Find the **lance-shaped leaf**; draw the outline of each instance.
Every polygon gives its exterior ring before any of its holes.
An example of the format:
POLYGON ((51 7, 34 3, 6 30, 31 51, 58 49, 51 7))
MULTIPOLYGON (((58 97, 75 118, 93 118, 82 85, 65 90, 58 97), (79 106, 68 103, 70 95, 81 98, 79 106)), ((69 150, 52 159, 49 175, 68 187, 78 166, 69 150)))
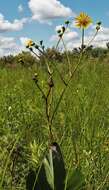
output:
POLYGON ((59 145, 56 143, 52 143, 52 145, 51 145, 48 153, 45 157, 43 161, 43 163, 39 171, 39 168, 37 172, 35 172, 31 171, 28 175, 27 180, 27 190, 64 190, 64 186, 65 178, 66 175, 64 163, 61 151, 59 145), (38 177, 37 175, 38 173, 38 177))
POLYGON ((65 167, 63 158, 60 147, 59 146, 57 143, 52 143, 51 147, 52 153, 53 166, 54 176, 54 186, 56 190, 61 190, 59 189, 64 190, 65 179, 66 175, 65 167))

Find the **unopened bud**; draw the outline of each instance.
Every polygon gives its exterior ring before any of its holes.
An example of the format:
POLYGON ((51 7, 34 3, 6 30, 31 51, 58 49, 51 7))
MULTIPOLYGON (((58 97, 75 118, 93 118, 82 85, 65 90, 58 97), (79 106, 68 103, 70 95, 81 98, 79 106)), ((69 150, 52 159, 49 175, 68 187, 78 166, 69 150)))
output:
POLYGON ((67 20, 68 21, 65 21, 66 26, 67 25, 71 22, 67 20))
POLYGON ((51 76, 48 82, 48 84, 51 88, 54 87, 53 78, 52 80, 51 76))
POLYGON ((41 47, 43 44, 43 40, 41 40, 40 43, 41 47))
POLYGON ((57 29, 57 33, 60 34, 61 32, 60 28, 58 31, 57 29))
POLYGON ((99 29, 100 31, 100 26, 99 25, 97 26, 96 27, 97 32, 99 29))
POLYGON ((100 21, 96 23, 98 24, 96 25, 100 25, 99 26, 103 23, 100 21))

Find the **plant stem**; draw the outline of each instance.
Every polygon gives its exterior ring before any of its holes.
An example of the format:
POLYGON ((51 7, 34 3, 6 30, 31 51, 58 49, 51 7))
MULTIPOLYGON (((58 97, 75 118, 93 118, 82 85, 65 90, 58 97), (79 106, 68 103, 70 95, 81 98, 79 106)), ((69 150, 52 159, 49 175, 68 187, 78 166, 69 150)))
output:
POLYGON ((3 184, 3 182, 5 177, 6 171, 6 170, 10 161, 10 158, 13 152, 13 151, 15 148, 19 140, 20 136, 20 134, 15 141, 13 145, 12 149, 11 149, 6 161, 4 169, 1 180, 0 187, 1 189, 3 184))
POLYGON ((84 46, 84 28, 82 28, 82 37, 81 48, 83 52, 84 46))
POLYGON ((60 77, 60 78, 66 87, 67 84, 65 80, 60 72, 57 67, 54 61, 54 65, 53 65, 58 73, 60 77))
POLYGON ((61 41, 63 36, 68 28, 68 25, 67 25, 63 34, 60 38, 59 36, 59 39, 56 45, 56 50, 57 50, 59 45, 61 41))
POLYGON ((33 51, 33 48, 31 51, 37 58, 41 58, 40 57, 37 53, 33 51))
POLYGON ((72 71, 72 75, 70 76, 68 81, 66 85, 62 91, 61 95, 60 96, 56 106, 53 112, 53 114, 51 118, 51 125, 53 121, 53 120, 58 109, 64 95, 66 91, 66 90, 70 83, 72 79, 80 64, 82 59, 83 53, 84 52, 81 52, 78 62, 73 72, 72 71))
POLYGON ((71 76, 72 75, 71 70, 71 65, 68 53, 66 46, 64 42, 63 37, 62 40, 65 51, 65 53, 67 58, 69 70, 69 76, 71 76))

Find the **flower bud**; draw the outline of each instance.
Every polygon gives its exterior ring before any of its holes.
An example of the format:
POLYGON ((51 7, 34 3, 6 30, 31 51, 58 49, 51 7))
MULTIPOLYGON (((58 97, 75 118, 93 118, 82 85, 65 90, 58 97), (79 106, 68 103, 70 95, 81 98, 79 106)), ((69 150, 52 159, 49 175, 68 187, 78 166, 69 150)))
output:
POLYGON ((40 43, 41 47, 43 44, 43 40, 41 40, 40 43))
POLYGON ((100 31, 100 26, 99 25, 97 26, 96 27, 97 32, 99 29, 100 31))
POLYGON ((96 23, 96 29, 97 31, 100 30, 102 22, 101 24, 101 21, 100 21, 96 23))
POLYGON ((101 26, 102 22, 100 21, 96 23, 97 25, 101 26))
POLYGON ((52 87, 50 88, 54 87, 53 78, 52 80, 51 76, 48 82, 49 87, 52 87))
POLYGON ((66 26, 67 25, 70 24, 70 21, 66 20, 68 21, 65 21, 66 26))
POLYGON ((57 29, 57 33, 60 34, 61 32, 60 28, 58 31, 57 29))

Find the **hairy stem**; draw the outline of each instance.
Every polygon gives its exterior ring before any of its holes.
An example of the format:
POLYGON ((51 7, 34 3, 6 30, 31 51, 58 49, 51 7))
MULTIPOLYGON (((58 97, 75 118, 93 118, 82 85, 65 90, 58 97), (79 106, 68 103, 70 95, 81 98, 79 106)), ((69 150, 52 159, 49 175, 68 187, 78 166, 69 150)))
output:
POLYGON ((65 51, 65 53, 67 58, 69 70, 69 75, 70 77, 72 73, 71 72, 71 65, 68 53, 66 46, 64 42, 63 37, 62 40, 65 51))
POLYGON ((85 33, 84 28, 82 28, 82 37, 81 48, 83 52, 84 46, 84 35, 85 37, 84 33, 84 31, 85 33))

